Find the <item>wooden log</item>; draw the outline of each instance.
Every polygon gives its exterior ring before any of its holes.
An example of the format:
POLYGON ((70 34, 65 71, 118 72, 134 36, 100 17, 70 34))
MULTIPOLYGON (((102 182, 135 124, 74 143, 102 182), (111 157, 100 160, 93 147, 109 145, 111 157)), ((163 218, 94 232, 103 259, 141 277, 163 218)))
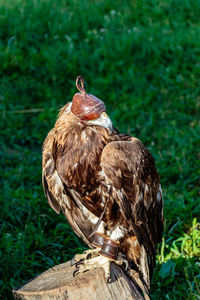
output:
POLYGON ((104 269, 101 267, 95 268, 89 271, 80 274, 75 277, 73 275, 74 267, 71 267, 70 261, 56 266, 44 272, 31 280, 24 285, 13 290, 14 299, 33 300, 81 300, 114 300, 118 299, 123 300, 140 300, 149 299, 147 295, 144 296, 137 282, 134 283, 125 273, 121 267, 111 262, 111 283, 106 283, 104 269))

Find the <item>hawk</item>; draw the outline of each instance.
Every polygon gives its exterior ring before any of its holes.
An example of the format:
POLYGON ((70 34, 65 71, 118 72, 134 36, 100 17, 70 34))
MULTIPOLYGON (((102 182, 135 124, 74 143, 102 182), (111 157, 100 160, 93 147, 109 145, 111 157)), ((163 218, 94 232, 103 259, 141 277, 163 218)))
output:
MULTIPOLYGON (((97 254, 91 259, 87 259, 88 265, 104 265, 111 261, 119 262, 124 259, 128 262, 128 269, 136 269, 141 274, 143 282, 149 287, 149 281, 155 264, 156 246, 161 240, 163 229, 163 205, 162 194, 159 177, 154 161, 150 153, 140 140, 127 134, 122 134, 114 128, 111 120, 107 114, 104 102, 93 95, 85 92, 83 77, 79 76, 76 83, 79 92, 74 95, 72 102, 66 104, 60 111, 54 127, 48 134, 43 144, 42 167, 43 188, 49 203, 56 213, 63 212, 74 231, 97 254)), ((110 272, 105 268, 108 278, 110 272)))

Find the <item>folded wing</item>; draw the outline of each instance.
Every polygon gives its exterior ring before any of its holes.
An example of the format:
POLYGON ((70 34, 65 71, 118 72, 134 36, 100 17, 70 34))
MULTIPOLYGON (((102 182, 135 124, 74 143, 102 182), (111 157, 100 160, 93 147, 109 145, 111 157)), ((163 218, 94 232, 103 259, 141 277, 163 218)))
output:
POLYGON ((57 144, 56 142, 54 128, 49 133, 45 140, 43 145, 42 162, 42 179, 44 191, 50 205, 56 213, 60 214, 60 210, 62 210, 75 233, 82 238, 85 243, 90 247, 93 247, 89 236, 92 231, 92 227, 90 223, 88 225, 87 219, 79 208, 71 193, 70 189, 68 189, 59 174, 57 170, 55 160, 57 144))
POLYGON ((156 245, 161 239, 163 228, 163 207, 162 194, 158 174, 152 156, 142 143, 137 139, 133 138, 128 141, 117 141, 107 144, 103 151, 101 158, 101 166, 107 183, 111 188, 113 197, 120 207, 121 213, 127 221, 127 226, 129 231, 133 231, 137 238, 139 243, 144 246, 147 251, 150 260, 150 264, 153 268, 155 257, 156 245))

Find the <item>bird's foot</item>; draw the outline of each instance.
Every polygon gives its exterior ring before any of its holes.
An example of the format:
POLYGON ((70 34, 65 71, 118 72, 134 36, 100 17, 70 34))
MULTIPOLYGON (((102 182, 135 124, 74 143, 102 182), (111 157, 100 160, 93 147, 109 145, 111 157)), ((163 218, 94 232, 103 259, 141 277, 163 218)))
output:
POLYGON ((71 262, 71 266, 74 266, 75 264, 76 268, 79 264, 81 264, 86 260, 88 260, 98 256, 99 254, 99 250, 101 249, 87 249, 89 250, 85 250, 82 254, 77 254, 72 258, 71 262))
POLYGON ((123 268, 126 272, 128 270, 129 266, 128 260, 124 257, 127 257, 121 253, 118 253, 117 258, 115 262, 117 264, 123 267, 123 268))
POLYGON ((74 277, 81 273, 88 271, 97 267, 103 267, 104 271, 105 271, 105 275, 107 282, 111 282, 110 269, 110 264, 111 260, 109 258, 99 255, 99 256, 86 260, 83 259, 75 264, 76 268, 73 273, 73 275, 74 277))
POLYGON ((74 277, 81 273, 88 271, 97 267, 103 267, 103 268, 105 272, 105 277, 108 283, 112 282, 111 281, 110 264, 112 261, 117 264, 121 266, 125 270, 127 271, 129 266, 128 262, 125 258, 121 253, 119 253, 116 260, 114 260, 114 261, 105 256, 99 255, 98 256, 98 251, 96 251, 96 257, 91 258, 86 260, 84 259, 79 260, 75 265, 76 269, 74 270, 73 275, 74 277))

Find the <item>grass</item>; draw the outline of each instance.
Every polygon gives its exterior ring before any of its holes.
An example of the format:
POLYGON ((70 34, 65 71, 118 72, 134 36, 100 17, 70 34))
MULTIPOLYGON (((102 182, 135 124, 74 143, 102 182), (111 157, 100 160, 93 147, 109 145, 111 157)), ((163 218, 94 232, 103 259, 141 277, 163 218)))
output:
POLYGON ((11 290, 49 267, 70 259, 75 253, 83 251, 85 247, 72 231, 62 215, 56 215, 48 205, 41 188, 41 147, 46 134, 54 124, 58 109, 73 97, 75 90, 75 77, 80 74, 84 76, 89 91, 105 101, 108 112, 116 127, 141 139, 153 154, 160 174, 165 199, 165 233, 157 255, 157 265, 152 284, 152 299, 200 299, 200 225, 199 214, 200 208, 198 179, 200 174, 198 166, 200 126, 198 116, 200 105, 200 36, 199 0, 126 1, 102 0, 96 1, 54 0, 0 0, 0 130, 1 134, 0 153, 1 170, 0 211, 1 232, 0 253, 0 294, 3 299, 12 299, 11 290))

